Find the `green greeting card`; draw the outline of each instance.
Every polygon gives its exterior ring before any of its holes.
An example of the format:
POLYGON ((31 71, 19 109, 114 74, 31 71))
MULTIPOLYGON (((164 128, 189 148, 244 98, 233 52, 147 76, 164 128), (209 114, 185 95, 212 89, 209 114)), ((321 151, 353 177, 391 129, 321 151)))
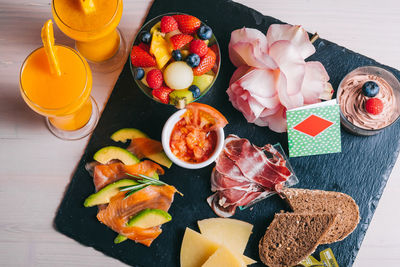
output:
POLYGON ((327 101, 294 109, 287 110, 287 123, 288 133, 289 155, 290 157, 294 157, 341 152, 340 118, 339 110, 339 106, 334 98, 334 100, 327 101))

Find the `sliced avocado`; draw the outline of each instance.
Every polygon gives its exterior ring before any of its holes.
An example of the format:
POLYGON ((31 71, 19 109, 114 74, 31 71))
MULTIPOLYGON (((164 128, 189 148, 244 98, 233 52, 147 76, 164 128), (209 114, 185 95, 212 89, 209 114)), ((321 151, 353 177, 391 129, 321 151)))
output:
POLYGON ((135 185, 138 183, 133 180, 129 179, 123 179, 108 185, 99 191, 93 194, 86 198, 84 205, 86 207, 91 207, 96 205, 105 204, 109 203, 110 199, 115 195, 120 192, 119 188, 125 186, 135 185))
POLYGON ((209 87, 212 82, 213 82, 215 76, 207 74, 204 74, 200 76, 194 76, 192 84, 198 86, 201 92, 202 92, 209 87))
POLYGON ((164 166, 168 168, 170 168, 172 166, 172 162, 167 156, 164 151, 161 151, 161 152, 154 154, 148 156, 148 158, 159 164, 164 166))
POLYGON ((93 159, 103 164, 105 164, 114 159, 120 160, 122 162, 126 165, 131 165, 136 164, 140 162, 139 159, 127 150, 119 147, 113 146, 109 146, 101 149, 94 154, 93 159))
POLYGON ((171 215, 167 212, 163 210, 159 209, 144 209, 138 213, 128 221, 127 225, 129 226, 133 226, 143 228, 149 228, 157 226, 165 223, 170 221, 172 219, 171 215))
MULTIPOLYGON (((159 209, 146 209, 141 211, 134 216, 128 221, 127 226, 133 226, 143 228, 149 228, 163 224, 169 222, 172 218, 170 214, 169 213, 159 209)), ((119 235, 114 239, 114 243, 117 244, 127 240, 127 236, 119 235)))
POLYGON ((111 135, 111 139, 117 142, 119 141, 124 143, 135 138, 149 138, 146 134, 139 130, 134 128, 124 128, 117 131, 111 135))
MULTIPOLYGON (((111 135, 111 139, 117 142, 119 141, 122 142, 127 142, 127 140, 131 140, 137 138, 149 138, 146 134, 141 131, 137 129, 131 128, 124 128, 117 131, 111 135)), ((157 163, 169 168, 172 166, 172 162, 166 155, 162 150, 161 152, 149 156, 148 158, 156 162, 157 163)))
POLYGON ((119 234, 114 240, 115 245, 116 244, 126 241, 128 238, 125 236, 119 234))
POLYGON ((152 176, 153 179, 155 179, 159 180, 159 176, 157 172, 155 172, 152 176))
POLYGON ((170 104, 174 105, 175 106, 179 105, 179 102, 183 100, 185 101, 185 104, 188 104, 194 100, 192 92, 186 89, 182 90, 175 90, 171 92, 169 96, 170 98, 170 104))

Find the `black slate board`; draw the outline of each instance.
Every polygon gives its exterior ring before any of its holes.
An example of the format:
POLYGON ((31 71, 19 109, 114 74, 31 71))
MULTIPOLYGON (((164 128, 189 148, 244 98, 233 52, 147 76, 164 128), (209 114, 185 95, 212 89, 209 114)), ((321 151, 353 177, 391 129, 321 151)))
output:
MULTIPOLYGON (((215 216, 204 199, 211 194, 209 178, 212 166, 195 171, 183 169, 175 166, 168 170, 162 179, 175 186, 184 193, 185 197, 176 196, 170 211, 173 216, 173 221, 163 226, 163 232, 150 248, 129 241, 118 245, 113 244, 115 233, 96 220, 97 208, 84 208, 82 204, 85 198, 94 191, 93 181, 83 166, 92 160, 93 153, 102 147, 114 143, 108 138, 114 131, 124 127, 133 127, 141 129, 153 138, 160 140, 163 124, 176 109, 149 100, 136 86, 132 78, 128 64, 126 64, 119 78, 97 127, 78 166, 55 218, 55 226, 59 231, 85 245, 90 246, 110 256, 134 266, 179 266, 179 252, 185 226, 197 230, 196 221, 215 216)), ((398 132, 400 131, 400 123, 396 124, 378 135, 370 137, 357 137, 342 131, 342 153, 289 159, 300 181, 296 187, 339 191, 351 195, 360 206, 361 222, 355 231, 343 241, 330 245, 336 256, 340 266, 351 266, 355 258, 399 152, 398 132)), ((233 133, 249 139, 254 143, 260 145, 280 142, 287 153, 287 135, 272 132, 268 129, 248 124, 242 115, 232 107, 225 92, 230 78, 235 68, 229 61, 227 49, 231 31, 244 26, 256 28, 265 33, 270 24, 282 22, 239 4, 224 0, 198 0, 194 1, 178 0, 156 0, 148 13, 147 20, 164 13, 177 11, 191 14, 200 18, 213 28, 220 44, 222 55, 222 68, 213 89, 200 101, 212 105, 225 115, 230 123, 225 129, 226 134, 233 133)), ((400 78, 400 72, 328 41, 320 39, 314 43, 318 51, 308 60, 318 60, 322 62, 329 73, 333 87, 337 88, 340 81, 346 74, 358 66, 369 65, 381 66, 400 78)), ((251 236, 245 254, 259 261, 257 244, 276 212, 287 207, 276 195, 243 211, 238 211, 234 217, 254 224, 254 232, 251 236)), ((328 247, 320 246, 317 252, 328 247)), ((263 266, 259 263, 252 266, 263 266)))

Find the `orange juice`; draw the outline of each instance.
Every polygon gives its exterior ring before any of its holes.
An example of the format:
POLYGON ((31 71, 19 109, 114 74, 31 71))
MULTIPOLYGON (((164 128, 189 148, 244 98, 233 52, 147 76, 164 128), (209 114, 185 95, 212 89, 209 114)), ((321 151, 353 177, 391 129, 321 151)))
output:
POLYGON ((54 19, 59 28, 67 35, 76 41, 76 46, 79 51, 86 59, 97 62, 104 61, 111 58, 117 53, 120 43, 120 36, 116 29, 120 21, 122 15, 123 5, 122 0, 93 0, 95 10, 90 13, 85 13, 80 5, 80 0, 52 0, 52 10, 54 19))
POLYGON ((73 49, 65 46, 55 45, 55 52, 57 56, 61 72, 60 76, 52 74, 45 51, 43 47, 37 49, 28 56, 22 66, 20 76, 20 87, 21 93, 25 101, 34 111, 49 118, 52 125, 61 130, 72 131, 82 128, 89 120, 92 114, 92 106, 91 99, 89 98, 92 87, 92 75, 89 67, 85 59, 77 52, 73 49))

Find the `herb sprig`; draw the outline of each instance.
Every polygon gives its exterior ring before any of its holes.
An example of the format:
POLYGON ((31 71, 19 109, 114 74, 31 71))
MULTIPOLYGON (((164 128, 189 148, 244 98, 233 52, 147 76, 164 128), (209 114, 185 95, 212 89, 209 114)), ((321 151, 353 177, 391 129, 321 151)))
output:
MULTIPOLYGON (((168 185, 166 183, 156 179, 143 175, 134 175, 126 173, 129 176, 135 178, 135 181, 139 183, 135 185, 119 187, 119 190, 123 192, 127 192, 124 199, 125 199, 131 195, 151 185, 159 186, 168 185)), ((177 192, 182 195, 178 190, 177 192)))

